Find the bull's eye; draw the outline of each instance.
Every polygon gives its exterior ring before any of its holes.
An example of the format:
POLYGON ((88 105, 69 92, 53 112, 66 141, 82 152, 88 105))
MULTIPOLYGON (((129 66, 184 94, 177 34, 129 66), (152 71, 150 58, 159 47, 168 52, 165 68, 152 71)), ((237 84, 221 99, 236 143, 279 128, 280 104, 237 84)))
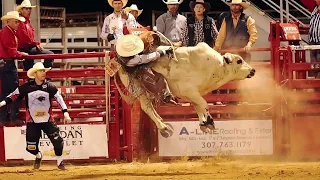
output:
POLYGON ((237 59, 237 64, 242 64, 242 60, 240 58, 238 61, 237 59))

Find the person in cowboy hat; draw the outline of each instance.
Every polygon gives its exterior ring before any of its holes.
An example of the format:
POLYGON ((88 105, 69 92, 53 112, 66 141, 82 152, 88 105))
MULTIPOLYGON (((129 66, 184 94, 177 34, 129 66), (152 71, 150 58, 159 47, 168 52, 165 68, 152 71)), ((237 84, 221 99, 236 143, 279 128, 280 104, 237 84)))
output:
POLYGON ((27 76, 33 80, 26 83, 20 86, 9 95, 5 100, 0 102, 0 107, 4 106, 9 104, 17 98, 21 100, 25 97, 26 107, 27 113, 28 113, 26 121, 26 150, 35 156, 34 169, 39 169, 41 162, 42 158, 42 154, 39 150, 38 146, 41 135, 41 130, 45 133, 50 140, 54 148, 55 154, 57 157, 57 166, 61 171, 66 169, 64 165, 62 155, 64 142, 60 134, 59 129, 53 121, 51 114, 52 99, 54 98, 60 106, 64 115, 64 121, 71 121, 68 111, 67 107, 61 95, 55 85, 48 81, 46 81, 46 73, 52 68, 45 68, 41 62, 39 62, 34 64, 32 68, 27 71, 27 76))
POLYGON ((162 56, 168 55, 173 53, 173 50, 171 48, 167 50, 163 51, 158 51, 146 54, 142 54, 144 53, 145 49, 144 41, 138 36, 129 34, 122 37, 117 41, 116 48, 117 61, 121 64, 124 69, 135 78, 139 80, 144 88, 145 89, 153 94, 157 97, 161 96, 164 103, 170 103, 177 104, 168 87, 162 75, 154 71, 148 66, 145 65, 150 62, 155 61, 162 56))
POLYGON ((122 9, 127 5, 128 0, 108 0, 109 5, 114 8, 114 12, 105 18, 104 22, 100 36, 103 40, 107 40, 109 43, 110 41, 112 48, 116 41, 124 35, 123 30, 124 26, 131 27, 136 27, 136 21, 132 14, 126 12, 122 9))
POLYGON ((126 7, 124 10, 125 12, 130 13, 135 17, 135 19, 139 18, 137 17, 140 16, 143 11, 143 9, 139 10, 136 4, 132 4, 130 7, 126 7))
MULTIPOLYGON (((16 7, 16 9, 20 14, 20 15, 26 19, 26 21, 20 23, 17 32, 17 36, 19 43, 18 47, 20 51, 25 52, 31 55, 44 54, 52 54, 54 53, 50 51, 45 49, 41 46, 40 42, 35 40, 34 29, 31 24, 30 18, 32 10, 32 8, 33 8, 37 7, 33 5, 32 6, 30 0, 24 0, 21 4, 16 7)), ((23 62, 24 68, 24 70, 28 70, 33 67, 34 61, 35 60, 28 60, 23 62)), ((52 67, 53 65, 53 59, 45 59, 44 64, 45 67, 52 67)))
MULTIPOLYGON (((18 42, 16 36, 16 31, 20 22, 24 22, 26 18, 20 17, 18 11, 10 11, 0 19, 5 22, 6 22, 6 26, 0 31, 0 75, 2 85, 1 88, 1 94, 0 101, 2 100, 18 87, 18 78, 17 69, 15 63, 15 59, 20 59, 29 54, 18 51, 18 42)), ((13 104, 9 107, 4 107, 0 108, 0 123, 6 124, 8 119, 13 123, 18 123, 19 115, 19 102, 13 104), (8 116, 10 111, 10 118, 8 116)))
POLYGON ((192 16, 188 19, 183 30, 182 37, 182 41, 184 46, 195 46, 199 43, 202 42, 206 42, 209 46, 213 47, 214 46, 214 42, 218 33, 215 23, 215 22, 212 18, 207 15, 207 12, 209 12, 211 7, 209 3, 208 2, 204 2, 204 0, 198 0, 194 1, 191 1, 189 5, 192 12, 193 11, 194 12, 192 16))
POLYGON ((182 32, 184 25, 186 21, 186 17, 178 13, 178 9, 179 5, 184 1, 182 0, 169 0, 165 1, 163 0, 163 2, 167 5, 168 11, 167 13, 163 14, 157 18, 156 23, 157 30, 160 32, 177 46, 181 46, 182 44, 182 32))
POLYGON ((249 7, 248 3, 241 0, 233 0, 229 3, 231 11, 226 14, 222 16, 223 20, 218 35, 215 45, 215 50, 220 50, 221 48, 225 49, 238 48, 243 48, 247 52, 241 53, 237 53, 241 56, 249 63, 251 59, 251 56, 249 52, 251 48, 255 43, 257 39, 258 35, 257 34, 257 30, 255 24, 255 20, 251 17, 242 12, 249 7))

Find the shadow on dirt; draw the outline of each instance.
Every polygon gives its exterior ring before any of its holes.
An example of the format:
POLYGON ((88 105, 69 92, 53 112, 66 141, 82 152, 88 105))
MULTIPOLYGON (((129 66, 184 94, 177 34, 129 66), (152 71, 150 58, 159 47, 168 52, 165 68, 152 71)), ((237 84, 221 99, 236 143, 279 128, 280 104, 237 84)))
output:
POLYGON ((187 173, 181 172, 163 173, 138 173, 140 172, 134 173, 129 173, 123 172, 123 173, 97 174, 92 174, 78 175, 71 178, 64 178, 64 180, 82 179, 91 179, 105 177, 120 177, 118 176, 125 177, 131 177, 129 176, 136 177, 143 177, 166 176, 180 176, 197 175, 208 175, 212 173, 187 173))
POLYGON ((31 169, 27 169, 25 170, 10 171, 6 171, 0 172, 0 174, 26 174, 31 173, 29 174, 40 172, 40 173, 43 172, 49 172, 60 171, 57 169, 45 169, 37 170, 31 169))

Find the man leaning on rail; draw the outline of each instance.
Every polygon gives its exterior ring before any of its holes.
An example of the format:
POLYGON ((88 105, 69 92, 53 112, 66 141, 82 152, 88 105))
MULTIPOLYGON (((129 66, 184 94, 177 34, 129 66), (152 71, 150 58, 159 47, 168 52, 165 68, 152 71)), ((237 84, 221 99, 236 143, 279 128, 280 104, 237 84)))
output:
POLYGON ((242 53, 237 53, 247 62, 251 62, 251 56, 249 52, 251 48, 255 43, 258 37, 254 19, 242 12, 249 7, 248 3, 241 0, 233 0, 229 3, 231 11, 227 12, 226 14, 222 16, 223 18, 222 22, 215 45, 215 50, 226 49, 244 48, 246 52, 242 53))
MULTIPOLYGON (((25 21, 20 23, 17 32, 17 36, 19 44, 18 45, 19 51, 25 52, 31 55, 44 54, 52 54, 54 53, 50 51, 43 48, 40 44, 40 42, 36 41, 34 37, 34 29, 31 24, 30 19, 32 8, 36 7, 37 6, 32 6, 29 0, 25 0, 20 4, 22 5, 17 6, 16 10, 20 13, 20 15, 26 19, 25 21)), ((34 64, 34 60, 27 60, 23 62, 24 68, 26 71, 30 69, 34 64)), ((51 68, 53 65, 53 59, 45 59, 44 62, 44 66, 47 68, 51 68)))
MULTIPOLYGON (((0 101, 5 99, 6 95, 7 96, 18 87, 18 78, 17 69, 15 63, 15 59, 28 55, 27 53, 17 51, 18 46, 18 42, 16 36, 16 31, 20 22, 24 22, 26 18, 20 17, 18 11, 11 11, 1 18, 2 21, 6 22, 6 26, 0 31, 0 68, 1 86, 2 88, 0 101)), ((19 102, 15 102, 9 107, 4 107, 0 108, 0 124, 6 124, 9 120, 13 123, 18 123, 19 115, 19 102), (8 116, 10 111, 10 118, 8 116)))

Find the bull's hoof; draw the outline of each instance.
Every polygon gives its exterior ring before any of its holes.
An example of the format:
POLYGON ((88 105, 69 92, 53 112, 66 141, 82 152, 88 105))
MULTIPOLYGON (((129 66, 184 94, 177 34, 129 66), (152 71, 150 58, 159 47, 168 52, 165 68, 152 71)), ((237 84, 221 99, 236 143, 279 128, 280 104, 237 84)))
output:
POLYGON ((172 136, 173 134, 173 129, 169 126, 167 126, 167 127, 161 130, 160 129, 160 133, 164 138, 168 138, 172 136))
POLYGON ((215 126, 213 125, 207 125, 206 127, 211 130, 215 130, 215 126))
POLYGON ((211 130, 215 130, 215 127, 214 122, 212 118, 208 117, 206 124, 206 127, 210 129, 211 130))
POLYGON ((207 133, 208 131, 207 125, 200 125, 200 130, 203 132, 207 133))

